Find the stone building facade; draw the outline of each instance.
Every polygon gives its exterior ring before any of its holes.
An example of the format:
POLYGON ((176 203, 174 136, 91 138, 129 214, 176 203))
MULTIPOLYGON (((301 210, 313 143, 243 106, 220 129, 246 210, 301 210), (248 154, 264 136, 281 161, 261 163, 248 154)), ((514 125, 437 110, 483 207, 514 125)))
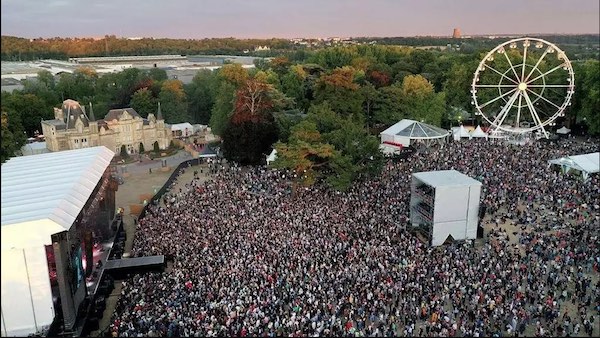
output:
POLYGON ((150 113, 147 118, 142 118, 133 108, 114 109, 109 111, 103 119, 96 120, 93 112, 93 108, 90 103, 89 112, 76 101, 72 100, 65 100, 61 108, 54 108, 55 119, 43 121, 41 123, 47 146, 50 151, 58 151, 98 146, 105 146, 119 154, 123 144, 130 155, 138 152, 142 143, 145 151, 153 150, 155 141, 161 150, 168 148, 172 139, 170 128, 164 121, 159 104, 156 116, 150 113))

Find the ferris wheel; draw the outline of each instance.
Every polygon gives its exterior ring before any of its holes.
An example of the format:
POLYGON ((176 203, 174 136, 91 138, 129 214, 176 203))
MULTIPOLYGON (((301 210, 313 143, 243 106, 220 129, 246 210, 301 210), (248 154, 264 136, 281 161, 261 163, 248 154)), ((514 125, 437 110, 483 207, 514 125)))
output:
POLYGON ((570 62, 565 53, 554 44, 541 39, 525 37, 511 40, 499 45, 488 53, 481 61, 474 75, 471 87, 472 103, 476 110, 475 114, 480 116, 490 124, 491 134, 507 132, 520 134, 538 131, 548 138, 548 133, 545 127, 555 125, 555 120, 559 117, 563 117, 565 109, 569 104, 574 91, 574 73, 570 62))

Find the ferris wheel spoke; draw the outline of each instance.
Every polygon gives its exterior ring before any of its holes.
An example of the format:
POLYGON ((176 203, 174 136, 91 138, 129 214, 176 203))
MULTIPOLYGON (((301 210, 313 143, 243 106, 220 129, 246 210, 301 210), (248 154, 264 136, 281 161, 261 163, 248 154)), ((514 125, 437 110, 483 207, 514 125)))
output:
POLYGON ((489 69, 493 71, 501 76, 506 79, 518 85, 518 82, 514 80, 509 77, 508 77, 504 74, 500 72, 494 68, 484 63, 483 65, 489 69))
POLYGON ((501 84, 495 85, 480 85, 476 84, 475 87, 480 88, 515 88, 515 85, 499 85, 501 84))
POLYGON ((565 65, 564 63, 557 66, 550 70, 540 75, 533 79, 526 82, 528 84, 533 82, 543 77, 544 77, 549 74, 563 67, 565 65))
POLYGON ((552 105, 558 109, 561 109, 561 107, 557 105, 553 102, 538 94, 533 91, 526 89, 529 92, 533 94, 539 98, 547 102, 552 105))
POLYGON ((520 123, 520 117, 521 113, 522 101, 523 96, 521 95, 519 95, 518 101, 517 112, 515 126, 516 128, 519 127, 520 123))
POLYGON ((515 88, 497 97, 496 98, 489 101, 477 107, 480 109, 483 108, 488 105, 496 101, 501 99, 506 96, 516 91, 517 91, 518 88, 515 88))
POLYGON ((541 128, 545 135, 547 136, 547 134, 543 126, 543 124, 529 96, 525 90, 523 93, 528 107, 533 119, 537 125, 541 128))
POLYGON ((516 91, 511 97, 506 104, 498 114, 494 120, 493 124, 497 126, 501 126, 504 120, 510 111, 515 101, 520 94, 520 92, 516 91))
POLYGON ((516 83, 517 82, 519 81, 519 77, 509 57, 508 57, 507 53, 503 53, 503 54, 507 60, 512 71, 515 76, 516 83))
POLYGON ((569 88, 573 86, 571 85, 555 85, 541 84, 539 85, 527 85, 528 88, 534 87, 535 88, 569 88))
MULTIPOLYGON (((524 81, 525 75, 525 68, 527 55, 528 41, 526 41, 525 45, 524 43, 523 60, 521 72, 521 76, 519 80, 524 81)), ((521 100, 521 97, 518 99, 521 100)))
POLYGON ((527 81, 531 75, 532 75, 539 65, 544 58, 547 54, 548 53, 548 49, 546 49, 542 55, 538 60, 532 69, 527 76, 523 81, 523 82, 527 82, 527 81))

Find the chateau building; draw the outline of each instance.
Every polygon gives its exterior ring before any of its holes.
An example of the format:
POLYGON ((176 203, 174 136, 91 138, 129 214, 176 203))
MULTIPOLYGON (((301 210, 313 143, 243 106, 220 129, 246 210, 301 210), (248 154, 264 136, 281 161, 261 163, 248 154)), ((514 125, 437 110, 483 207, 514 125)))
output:
POLYGON ((154 142, 158 143, 159 150, 165 149, 169 146, 172 139, 172 134, 169 127, 164 121, 159 102, 157 114, 149 114, 147 118, 142 118, 133 108, 114 109, 109 111, 103 119, 96 120, 91 102, 89 108, 89 113, 76 101, 68 99, 64 101, 62 107, 54 110, 55 119, 43 121, 41 123, 47 146, 50 151, 58 151, 101 146, 105 146, 119 154, 123 145, 129 154, 139 153, 141 143, 146 151, 154 149, 154 142))

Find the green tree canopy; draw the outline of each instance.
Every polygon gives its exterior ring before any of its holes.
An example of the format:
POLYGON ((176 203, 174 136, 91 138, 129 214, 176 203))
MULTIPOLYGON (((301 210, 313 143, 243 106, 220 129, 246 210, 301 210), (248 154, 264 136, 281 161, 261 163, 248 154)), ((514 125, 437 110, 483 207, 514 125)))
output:
POLYGON ((187 98, 181 81, 177 80, 167 80, 163 82, 159 96, 159 98, 166 123, 176 123, 189 122, 190 118, 188 115, 187 98))
POLYGON ((151 113, 155 114, 157 105, 156 100, 153 96, 152 92, 147 88, 143 88, 136 91, 132 97, 131 101, 129 106, 134 109, 144 118, 145 118, 151 113))

